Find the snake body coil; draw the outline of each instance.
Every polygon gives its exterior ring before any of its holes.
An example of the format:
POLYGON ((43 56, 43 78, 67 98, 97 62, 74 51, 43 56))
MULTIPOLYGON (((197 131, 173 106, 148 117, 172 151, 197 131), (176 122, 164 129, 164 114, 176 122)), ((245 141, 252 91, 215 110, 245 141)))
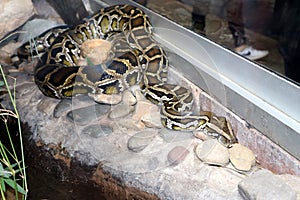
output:
MULTIPOLYGON (((138 84, 146 97, 153 102, 161 104, 162 124, 169 129, 180 130, 195 130, 204 128, 210 119, 207 116, 193 115, 190 111, 193 101, 193 97, 190 91, 183 87, 167 83, 168 68, 169 64, 164 51, 158 43, 152 38, 151 25, 147 16, 141 9, 128 5, 117 5, 102 9, 96 14, 90 18, 86 19, 83 23, 71 28, 60 28, 53 29, 43 34, 43 37, 36 38, 38 44, 44 44, 45 52, 35 70, 34 76, 36 84, 43 93, 47 96, 57 98, 64 98, 71 97, 77 94, 92 93, 101 93, 110 94, 122 92, 129 87, 138 84), (80 48, 83 42, 93 39, 103 39, 113 42, 113 49, 111 59, 107 63, 96 66, 78 66, 78 60, 80 56, 80 48)), ((29 43, 25 43, 19 50, 19 54, 24 55, 29 55, 31 48, 29 43)))

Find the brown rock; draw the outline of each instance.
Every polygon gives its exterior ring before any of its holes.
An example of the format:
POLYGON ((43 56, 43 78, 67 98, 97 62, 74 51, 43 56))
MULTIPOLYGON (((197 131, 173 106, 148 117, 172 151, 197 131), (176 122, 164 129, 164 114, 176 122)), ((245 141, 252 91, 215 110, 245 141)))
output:
POLYGON ((237 144, 233 144, 231 148, 229 150, 229 155, 230 161, 235 168, 242 171, 248 171, 252 168, 251 167, 255 165, 255 161, 256 161, 254 153, 248 148, 240 144, 236 143, 237 144))
POLYGON ((168 160, 171 164, 172 165, 177 165, 183 161, 185 159, 189 152, 185 147, 181 146, 177 146, 175 147, 169 152, 167 158, 168 156, 168 160))

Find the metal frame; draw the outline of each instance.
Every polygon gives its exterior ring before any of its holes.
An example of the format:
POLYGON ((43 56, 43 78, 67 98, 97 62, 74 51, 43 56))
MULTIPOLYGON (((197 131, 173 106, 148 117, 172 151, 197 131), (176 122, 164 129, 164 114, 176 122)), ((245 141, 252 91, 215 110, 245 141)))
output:
POLYGON ((186 69, 184 64, 176 63, 179 71, 184 72, 185 76, 201 88, 205 90, 221 103, 245 120, 295 157, 300 160, 300 153, 299 149, 300 139, 300 87, 284 77, 245 58, 240 56, 229 50, 175 23, 148 9, 132 1, 124 0, 109 0, 106 5, 123 4, 131 4, 142 8, 149 16, 154 27, 155 35, 156 39, 165 46, 195 66, 195 69, 186 69))

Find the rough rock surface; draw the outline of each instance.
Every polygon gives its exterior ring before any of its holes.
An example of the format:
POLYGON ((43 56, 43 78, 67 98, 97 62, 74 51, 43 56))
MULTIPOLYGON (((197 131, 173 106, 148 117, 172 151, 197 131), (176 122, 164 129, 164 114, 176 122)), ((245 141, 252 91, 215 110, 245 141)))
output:
POLYGON ((10 32, 17 28, 25 22, 32 16, 34 15, 34 8, 31 0, 3 0, 1 1, 0 12, 0 19, 1 19, 0 23, 0 27, 6 27, 0 29, 0 39, 10 32))
POLYGON ((241 181, 238 186, 240 194, 242 195, 244 199, 251 200, 258 199, 256 200, 271 199, 275 199, 296 200, 296 191, 295 191, 287 184, 281 179, 269 171, 265 170, 259 170, 250 176, 241 181))

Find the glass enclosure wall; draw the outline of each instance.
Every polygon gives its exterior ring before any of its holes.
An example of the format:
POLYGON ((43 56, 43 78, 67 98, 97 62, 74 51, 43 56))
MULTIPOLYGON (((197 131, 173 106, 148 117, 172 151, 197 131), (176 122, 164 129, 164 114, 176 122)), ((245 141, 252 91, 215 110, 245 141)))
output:
POLYGON ((300 40, 300 1, 294 0, 170 0, 166 1, 152 0, 135 0, 139 3, 187 28, 220 44, 233 51, 278 73, 286 76, 295 81, 300 82, 300 67, 298 63, 300 56, 299 42, 300 40))

